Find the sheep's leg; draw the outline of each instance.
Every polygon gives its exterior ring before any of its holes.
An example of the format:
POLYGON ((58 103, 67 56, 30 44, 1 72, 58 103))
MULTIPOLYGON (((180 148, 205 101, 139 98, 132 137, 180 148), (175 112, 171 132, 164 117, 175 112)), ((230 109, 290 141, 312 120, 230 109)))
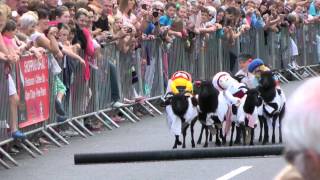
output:
POLYGON ((262 144, 264 145, 269 142, 269 131, 268 133, 269 129, 267 119, 268 118, 263 118, 264 133, 263 141, 262 144))
POLYGON ((250 129, 251 133, 250 145, 254 145, 254 141, 253 143, 254 138, 254 134, 255 128, 252 128, 250 129))
POLYGON ((279 117, 279 143, 282 143, 282 125, 281 127, 283 117, 285 112, 285 106, 284 106, 281 111, 279 117))
POLYGON ((263 124, 263 119, 264 117, 263 116, 259 116, 260 132, 259 137, 259 142, 263 141, 262 140, 263 124))
POLYGON ((222 140, 222 145, 225 145, 226 143, 226 138, 223 134, 223 128, 221 128, 220 131, 220 137, 222 140))
POLYGON ((244 124, 240 124, 240 126, 243 138, 243 144, 245 147, 246 143, 246 132, 245 125, 244 124))
POLYGON ((203 132, 205 129, 205 125, 202 124, 202 126, 199 137, 197 143, 197 144, 201 144, 203 132))
POLYGON ((234 144, 240 144, 241 142, 241 128, 240 127, 236 127, 236 138, 234 144))
POLYGON ((221 128, 220 132, 220 136, 222 140, 222 145, 226 145, 227 143, 227 134, 225 137, 223 134, 223 128, 221 128))
POLYGON ((274 115, 272 121, 272 131, 273 129, 272 136, 272 143, 275 144, 275 133, 276 121, 278 118, 278 116, 276 115, 274 115))
POLYGON ((196 122, 197 119, 196 119, 192 121, 190 126, 191 134, 191 140, 192 148, 196 147, 195 146, 194 135, 194 126, 196 122))
POLYGON ((235 122, 232 122, 231 135, 229 145, 230 146, 234 145, 233 144, 233 137, 235 126, 235 122))
POLYGON ((208 132, 209 134, 208 130, 208 126, 205 126, 205 143, 203 147, 208 147, 208 132))
POLYGON ((210 131, 209 136, 209 141, 212 142, 213 136, 213 135, 210 131))
POLYGON ((219 127, 216 125, 215 124, 216 132, 216 144, 215 142, 216 146, 221 146, 221 142, 219 136, 219 131, 220 131, 222 130, 217 128, 219 127))
POLYGON ((183 132, 183 141, 182 148, 186 148, 186 142, 185 142, 187 130, 189 126, 189 124, 185 126, 185 129, 184 127, 182 134, 183 132))
POLYGON ((175 135, 175 142, 173 148, 174 149, 176 149, 178 145, 181 145, 181 143, 179 139, 179 135, 175 135))

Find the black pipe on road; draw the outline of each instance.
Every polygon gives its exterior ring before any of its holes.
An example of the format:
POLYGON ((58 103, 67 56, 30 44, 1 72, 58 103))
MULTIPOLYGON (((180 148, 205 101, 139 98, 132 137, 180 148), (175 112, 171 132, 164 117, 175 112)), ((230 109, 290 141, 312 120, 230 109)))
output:
POLYGON ((192 159, 213 158, 236 157, 264 156, 278 155, 282 154, 284 150, 284 146, 280 145, 267 145, 263 146, 250 146, 228 147, 219 147, 213 148, 193 149, 174 150, 156 151, 148 151, 126 152, 97 153, 87 154, 74 154, 74 161, 75 165, 87 164, 106 163, 118 163, 131 162, 154 161, 181 160, 192 159))

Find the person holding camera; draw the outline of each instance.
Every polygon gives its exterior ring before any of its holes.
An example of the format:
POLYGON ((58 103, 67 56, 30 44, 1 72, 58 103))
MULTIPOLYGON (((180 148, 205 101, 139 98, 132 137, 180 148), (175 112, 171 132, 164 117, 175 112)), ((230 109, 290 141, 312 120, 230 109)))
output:
POLYGON ((142 32, 143 30, 143 34, 142 38, 145 39, 154 39, 154 35, 159 35, 160 31, 160 27, 159 20, 160 16, 162 16, 164 12, 164 5, 163 3, 159 1, 154 1, 156 2, 152 3, 152 8, 149 12, 147 17, 143 19, 142 24, 143 24, 142 28, 143 26, 142 32))

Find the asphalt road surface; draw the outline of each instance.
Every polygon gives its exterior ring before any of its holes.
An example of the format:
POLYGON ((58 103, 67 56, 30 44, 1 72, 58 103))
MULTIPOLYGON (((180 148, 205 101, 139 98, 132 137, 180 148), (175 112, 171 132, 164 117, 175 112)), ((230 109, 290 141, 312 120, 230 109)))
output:
MULTIPOLYGON (((154 118, 146 117, 140 122, 134 124, 129 122, 122 123, 120 128, 111 131, 105 130, 99 133, 95 132, 95 136, 84 139, 80 137, 75 137, 69 140, 70 144, 61 148, 50 146, 43 156, 39 156, 35 159, 25 154, 14 157, 21 165, 8 170, 6 170, 0 166, 0 180, 45 180, 49 179, 62 180, 118 180, 186 180, 193 179, 202 180, 209 179, 228 180, 226 179, 249 180, 270 180, 285 166, 285 162, 283 158, 278 156, 264 157, 236 158, 226 158, 193 160, 150 162, 87 165, 76 166, 73 162, 73 154, 78 153, 107 152, 136 151, 155 150, 167 150, 172 148, 174 138, 170 134, 166 125, 166 120, 164 116, 158 116, 154 118)), ((289 100, 291 94, 302 82, 293 82, 282 86, 289 100)), ((187 138, 187 148, 192 148, 188 137, 187 138)), ((197 129, 194 136, 198 137, 197 129)), ((199 144, 197 148, 202 148, 199 144)))

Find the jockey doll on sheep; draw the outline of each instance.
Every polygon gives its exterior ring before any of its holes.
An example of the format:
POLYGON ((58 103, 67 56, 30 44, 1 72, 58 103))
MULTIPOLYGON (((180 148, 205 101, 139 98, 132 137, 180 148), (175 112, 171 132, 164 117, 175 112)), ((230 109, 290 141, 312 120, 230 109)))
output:
POLYGON ((226 112, 226 114, 221 113, 219 118, 222 123, 225 119, 226 120, 225 135, 226 136, 230 128, 232 120, 232 114, 236 114, 237 112, 237 108, 240 104, 241 102, 241 98, 243 98, 244 97, 247 90, 247 88, 245 84, 239 82, 233 78, 232 78, 230 74, 226 72, 219 72, 213 77, 213 81, 212 82, 215 88, 219 90, 220 91, 219 100, 219 106, 220 106, 224 107, 219 111, 222 112, 226 112), (224 106, 220 105, 222 104, 226 104, 224 106))
MULTIPOLYGON (((262 59, 257 58, 257 59, 252 60, 248 66, 248 71, 254 75, 255 77, 252 83, 255 89, 256 88, 260 85, 259 79, 260 80, 262 74, 266 72, 271 72, 270 68, 265 65, 262 59)), ((276 76, 273 76, 274 82, 276 83, 276 87, 277 89, 281 89, 280 87, 280 83, 276 76)))
POLYGON ((192 77, 188 72, 182 71, 177 71, 172 75, 171 79, 169 79, 165 96, 165 101, 164 103, 166 107, 167 118, 168 124, 170 130, 175 136, 175 142, 173 148, 177 148, 177 146, 182 144, 179 139, 179 135, 181 134, 182 129, 182 125, 189 124, 198 116, 198 112, 196 106, 196 100, 192 97, 193 90, 192 77))
POLYGON ((284 93, 280 87, 280 83, 276 77, 271 71, 264 63, 261 59, 255 59, 248 65, 248 70, 255 75, 255 83, 262 99, 263 103, 259 110, 259 117, 261 129, 259 139, 259 141, 262 141, 262 129, 264 125, 265 137, 264 135, 263 144, 267 144, 269 137, 268 129, 268 125, 272 122, 273 132, 272 138, 272 142, 275 143, 275 130, 276 122, 279 118, 279 141, 282 142, 281 127, 281 119, 283 118, 285 110, 285 106, 286 98, 284 93))

